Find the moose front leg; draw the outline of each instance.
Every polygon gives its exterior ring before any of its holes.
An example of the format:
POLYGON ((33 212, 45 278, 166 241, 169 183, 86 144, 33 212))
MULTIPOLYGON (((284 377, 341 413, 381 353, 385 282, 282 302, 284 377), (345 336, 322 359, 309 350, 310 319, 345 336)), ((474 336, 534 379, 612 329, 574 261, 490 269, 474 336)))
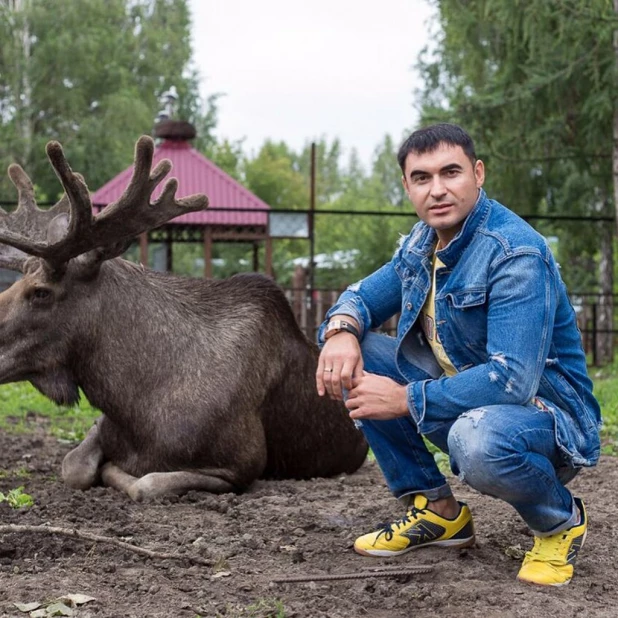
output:
POLYGON ((218 494, 238 491, 243 488, 229 480, 233 474, 230 470, 213 468, 190 471, 158 472, 150 473, 140 478, 130 475, 111 462, 107 462, 102 468, 102 480, 104 485, 112 487, 129 495, 131 499, 138 502, 152 499, 166 495, 181 495, 190 490, 200 490, 218 494))
POLYGON ((91 487, 98 481, 99 475, 99 469, 104 457, 99 440, 98 420, 91 428, 82 442, 65 456, 62 463, 61 473, 64 481, 69 487, 76 489, 85 490, 91 487))

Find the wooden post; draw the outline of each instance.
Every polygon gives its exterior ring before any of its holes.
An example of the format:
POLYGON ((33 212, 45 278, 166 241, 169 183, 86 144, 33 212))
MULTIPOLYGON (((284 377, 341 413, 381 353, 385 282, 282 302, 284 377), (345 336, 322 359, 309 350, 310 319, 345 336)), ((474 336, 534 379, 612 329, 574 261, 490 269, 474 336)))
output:
POLYGON ((592 363, 594 367, 599 367, 599 347, 597 327, 597 301, 592 306, 592 314, 591 318, 592 324, 591 323, 592 331, 592 363))
POLYGON ((166 270, 169 272, 173 272, 173 244, 170 230, 168 229, 165 243, 166 251, 166 270))
POLYGON ((258 249, 259 251, 259 246, 257 241, 253 241, 252 245, 253 253, 253 272, 259 272, 259 256, 258 249))
POLYGON ((322 290, 314 291, 315 297, 315 311, 313 328, 317 330, 324 319, 324 314, 326 311, 324 307, 324 294, 322 290))
POLYGON ((305 270, 302 266, 297 265, 294 271, 292 280, 293 296, 293 301, 292 305, 293 311, 299 326, 302 326, 302 318, 304 303, 304 296, 306 284, 306 274, 305 270))
POLYGON ((140 263, 148 268, 149 263, 148 256, 148 234, 149 233, 145 232, 139 235, 140 257, 140 263))
POLYGON ((315 213, 316 191, 316 144, 312 142, 310 153, 310 209, 308 221, 308 226, 310 250, 310 254, 306 300, 306 312, 308 316, 307 321, 308 327, 305 332, 308 338, 313 341, 315 338, 315 308, 313 300, 313 294, 315 283, 315 213))
POLYGON ((273 249, 272 242, 272 238, 268 235, 265 241, 265 271, 266 275, 270 276, 274 276, 272 263, 273 249))
POLYGON ((204 277, 208 278, 212 278, 212 229, 207 225, 204 229, 204 277))

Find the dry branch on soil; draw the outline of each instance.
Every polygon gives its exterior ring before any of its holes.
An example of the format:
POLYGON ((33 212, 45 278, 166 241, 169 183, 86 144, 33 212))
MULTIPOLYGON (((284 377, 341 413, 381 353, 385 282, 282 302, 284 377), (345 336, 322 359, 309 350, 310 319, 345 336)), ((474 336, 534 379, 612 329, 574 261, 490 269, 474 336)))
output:
POLYGON ((207 566, 213 566, 213 561, 195 555, 158 552, 139 547, 113 538, 73 529, 40 525, 20 525, 10 524, 8 525, 0 525, 0 534, 13 533, 41 533, 53 535, 60 535, 83 540, 110 544, 150 558, 158 559, 187 560, 192 563, 207 566))

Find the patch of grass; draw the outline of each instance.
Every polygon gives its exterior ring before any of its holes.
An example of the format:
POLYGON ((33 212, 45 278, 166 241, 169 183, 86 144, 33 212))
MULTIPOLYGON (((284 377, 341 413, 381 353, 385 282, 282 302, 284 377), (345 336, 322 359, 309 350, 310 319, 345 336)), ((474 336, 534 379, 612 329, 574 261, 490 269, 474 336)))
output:
POLYGON ((247 616, 247 618, 285 618, 285 609, 283 603, 277 599, 260 599, 251 605, 247 606, 243 615, 247 616))
POLYGON ((591 376, 594 381, 594 393, 600 405, 604 424, 601 433, 602 453, 615 456, 618 456, 618 360, 612 364, 598 370, 591 370, 591 376))
POLYGON ((79 404, 72 406, 58 406, 36 390, 30 383, 23 382, 0 385, 0 428, 12 433, 27 433, 32 431, 33 424, 40 422, 43 418, 45 424, 49 426, 49 432, 60 439, 73 442, 82 440, 94 421, 101 414, 98 410, 92 407, 82 393, 79 404))
POLYGON ((32 474, 24 467, 20 467, 20 468, 8 470, 0 469, 0 479, 14 478, 25 479, 29 478, 32 474))
MULTIPOLYGON (((215 618, 223 618, 227 616, 233 616, 237 618, 285 618, 286 614, 283 602, 275 598, 262 598, 245 607, 235 604, 227 603, 223 612, 216 611, 215 618)), ((206 615, 199 613, 194 618, 206 618, 206 615)))

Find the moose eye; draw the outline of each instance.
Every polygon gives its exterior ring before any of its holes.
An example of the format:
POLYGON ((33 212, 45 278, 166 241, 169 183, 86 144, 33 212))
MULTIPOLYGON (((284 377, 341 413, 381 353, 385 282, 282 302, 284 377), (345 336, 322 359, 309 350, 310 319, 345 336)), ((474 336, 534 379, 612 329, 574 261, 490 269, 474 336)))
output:
POLYGON ((52 292, 50 289, 42 287, 36 287, 32 292, 30 297, 32 301, 38 304, 51 300, 52 296, 52 292))

